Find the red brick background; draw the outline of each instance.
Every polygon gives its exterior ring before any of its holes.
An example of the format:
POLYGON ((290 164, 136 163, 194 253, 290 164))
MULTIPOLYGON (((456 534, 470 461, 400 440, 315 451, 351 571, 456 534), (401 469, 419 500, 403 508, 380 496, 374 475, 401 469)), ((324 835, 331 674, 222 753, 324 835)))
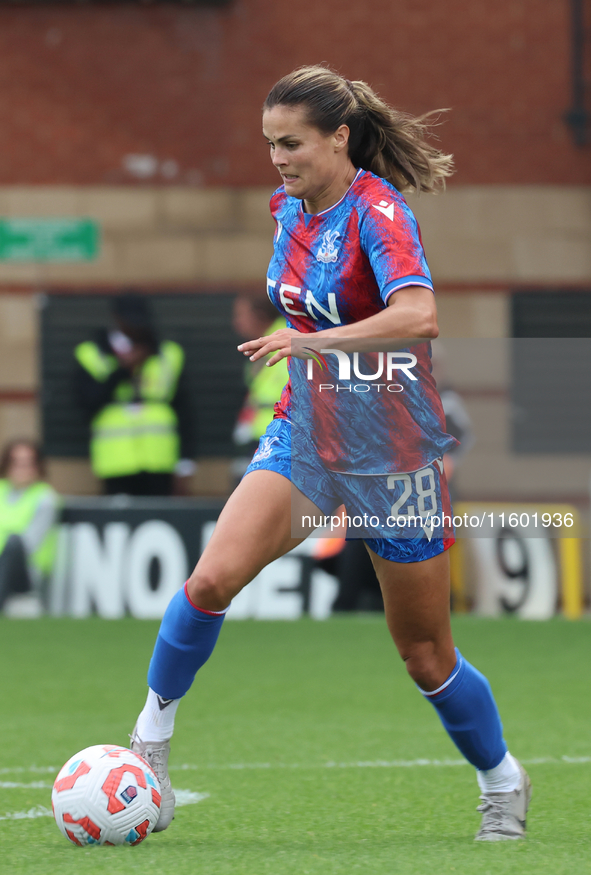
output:
POLYGON ((569 0, 367 0, 361 4, 346 0, 302 0, 286 3, 263 0, 235 0, 224 8, 123 5, 0 8, 0 183, 132 184, 137 181, 124 164, 126 154, 153 154, 159 165, 151 181, 214 185, 256 185, 276 182, 260 130, 260 106, 272 82, 298 64, 327 62, 349 78, 365 78, 389 101, 415 114, 445 105, 453 110, 440 132, 442 147, 456 154, 458 183, 591 183, 590 148, 576 148, 561 116, 570 104, 569 0))

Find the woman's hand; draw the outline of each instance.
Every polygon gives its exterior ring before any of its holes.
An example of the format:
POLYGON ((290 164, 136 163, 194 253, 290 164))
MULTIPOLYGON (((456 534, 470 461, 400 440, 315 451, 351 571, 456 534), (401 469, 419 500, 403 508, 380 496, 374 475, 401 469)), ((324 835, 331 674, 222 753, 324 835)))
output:
POLYGON ((266 362, 267 367, 274 365, 283 359, 292 355, 291 343, 293 338, 298 337, 303 337, 304 334, 294 329, 285 328, 253 340, 247 341, 241 344, 237 347, 239 351, 249 358, 251 362, 255 362, 260 359, 272 353, 274 353, 270 359, 266 362))
POLYGON ((319 351, 327 347, 339 348, 346 352, 358 352, 397 348, 392 342, 396 339, 401 339, 403 348, 435 338, 438 334, 436 308, 433 293, 428 287, 408 286, 391 295, 385 308, 377 313, 358 322, 341 325, 309 334, 288 328, 239 344, 238 349, 253 362, 273 353, 266 365, 273 365, 288 356, 305 359, 309 357, 307 350, 319 351), (294 338, 302 338, 300 342, 291 345, 294 338), (388 345, 382 345, 385 339, 388 345))

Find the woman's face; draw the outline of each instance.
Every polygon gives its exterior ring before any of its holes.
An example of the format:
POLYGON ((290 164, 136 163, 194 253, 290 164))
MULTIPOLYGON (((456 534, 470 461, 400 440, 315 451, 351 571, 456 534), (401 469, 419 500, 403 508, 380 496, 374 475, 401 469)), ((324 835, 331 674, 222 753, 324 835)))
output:
POLYGON ((276 105, 263 113, 263 132, 270 146, 271 160, 281 175, 287 194, 307 202, 313 205, 320 202, 332 188, 339 185, 343 176, 352 166, 347 153, 349 130, 344 124, 335 133, 326 135, 307 122, 305 108, 276 105))
POLYGON ((36 455, 32 448, 24 444, 18 444, 12 448, 10 455, 10 459, 6 475, 8 480, 17 488, 23 488, 30 485, 39 479, 39 471, 37 465, 36 455))

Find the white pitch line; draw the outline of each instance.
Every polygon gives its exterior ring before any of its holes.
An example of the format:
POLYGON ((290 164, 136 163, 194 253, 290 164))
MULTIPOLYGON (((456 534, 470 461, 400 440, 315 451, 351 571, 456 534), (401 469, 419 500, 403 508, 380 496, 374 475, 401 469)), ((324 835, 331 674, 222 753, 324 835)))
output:
MULTIPOLYGON (((469 765, 465 759, 443 760, 417 759, 410 760, 339 762, 331 761, 317 764, 251 763, 227 764, 223 765, 207 764, 200 766, 193 764, 186 764, 176 767, 172 766, 170 771, 223 770, 313 769, 335 768, 339 769, 362 768, 384 768, 449 767, 469 765)), ((520 760, 525 765, 553 764, 564 765, 591 764, 591 756, 575 757, 564 755, 560 757, 542 757, 520 760)), ((52 811, 42 806, 37 806, 26 811, 8 813, 0 816, 0 821, 28 819, 43 817, 53 817, 52 811)), ((175 788, 176 799, 179 807, 200 802, 208 798, 210 794, 175 788)), ((51 785, 39 781, 26 784, 14 782, 0 782, 0 789, 49 789, 51 785)), ((33 766, 0 769, 0 774, 36 772, 56 772, 55 767, 42 767, 33 766)))
MULTIPOLYGON (((37 806, 26 811, 13 812, 0 815, 0 821, 13 820, 34 819, 42 817, 48 817, 53 818, 53 814, 51 810, 42 806, 37 806)), ((206 793, 202 793, 186 790, 175 790, 176 802, 178 807, 194 804, 209 798, 210 794, 206 793)), ((31 786, 29 785, 20 785, 23 786, 31 786)))
MULTIPOLYGON (((258 770, 283 769, 366 768, 450 767, 468 765, 465 759, 433 759, 422 758, 411 760, 376 760, 343 762, 329 761, 322 763, 237 763, 216 764, 210 763, 200 764, 185 764, 169 767, 171 771, 222 770, 258 770)), ((563 755, 559 757, 541 757, 519 760, 525 765, 552 764, 591 764, 591 756, 577 756, 563 755)), ((34 766, 14 766, 0 769, 0 775, 35 773, 48 773, 56 775, 59 769, 53 766, 44 767, 34 766)), ((9 782, 0 782, 0 788, 22 787, 27 788, 47 788, 52 786, 40 781, 29 784, 20 784, 9 782)))
MULTIPOLYGON (((342 762, 330 761, 316 764, 280 763, 240 763, 218 764, 184 764, 180 766, 169 766, 170 771, 230 770, 243 770, 302 769, 306 770, 331 768, 338 769, 369 768, 403 768, 426 767, 452 767, 469 765, 465 759, 421 759, 411 760, 386 760, 342 762)), ((561 757, 543 757, 519 760, 524 765, 555 764, 586 764, 591 763, 591 756, 575 757, 565 755, 561 757)))
POLYGON ((41 817, 53 817, 52 811, 42 806, 38 806, 27 811, 20 812, 8 813, 0 817, 0 821, 9 820, 34 819, 41 817))
POLYGON ((175 788, 174 791, 176 799, 176 806, 183 806, 197 803, 210 797, 210 793, 202 793, 186 790, 180 790, 175 788))

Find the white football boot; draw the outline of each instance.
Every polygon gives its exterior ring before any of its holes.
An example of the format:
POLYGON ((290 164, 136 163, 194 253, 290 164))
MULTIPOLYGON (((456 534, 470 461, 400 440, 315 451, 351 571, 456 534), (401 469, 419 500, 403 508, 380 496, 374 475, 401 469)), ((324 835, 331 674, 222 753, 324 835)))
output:
POLYGON ((161 791, 161 797, 160 816, 152 832, 164 831, 174 819, 175 797, 168 772, 168 761, 170 750, 170 741, 158 742, 144 741, 137 736, 137 726, 130 737, 131 741, 130 749, 147 761, 157 776, 161 791))
POLYGON ((481 827, 475 837, 475 841, 501 841, 521 839, 525 837, 526 823, 526 817, 532 793, 531 782, 523 767, 518 763, 521 776, 521 781, 518 788, 510 792, 497 792, 483 793, 480 798, 481 802, 477 809, 482 815, 481 827))

